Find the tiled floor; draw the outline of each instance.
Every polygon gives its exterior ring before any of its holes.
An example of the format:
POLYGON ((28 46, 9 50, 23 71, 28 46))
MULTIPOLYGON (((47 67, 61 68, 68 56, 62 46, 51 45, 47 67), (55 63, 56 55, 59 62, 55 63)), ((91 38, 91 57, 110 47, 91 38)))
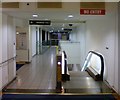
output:
POLYGON ((55 89, 56 87, 56 51, 55 47, 53 47, 51 48, 41 55, 39 55, 35 56, 30 64, 27 64, 25 65, 17 71, 17 79, 11 84, 6 88, 9 89, 55 89))
POLYGON ((65 91, 65 93, 87 93, 91 94, 94 93, 92 94, 101 93, 113 93, 113 91, 102 81, 95 81, 90 75, 89 76, 87 72, 74 71, 70 71, 70 75, 71 75, 70 80, 71 81, 63 82, 63 87, 65 91))

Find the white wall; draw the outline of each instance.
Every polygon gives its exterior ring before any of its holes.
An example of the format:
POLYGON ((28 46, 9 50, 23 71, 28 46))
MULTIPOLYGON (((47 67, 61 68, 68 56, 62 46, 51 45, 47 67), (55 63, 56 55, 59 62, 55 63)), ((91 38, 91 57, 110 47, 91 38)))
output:
POLYGON ((28 52, 29 54, 28 50, 17 50, 16 53, 17 55, 16 62, 24 61, 25 62, 29 62, 28 59, 29 55, 28 52))
MULTIPOLYGON (((117 55, 118 59, 118 66, 120 66, 120 44, 119 46, 120 42, 120 1, 118 4, 118 57, 117 55)), ((120 67, 118 67, 118 78, 117 76, 118 80, 118 89, 120 95, 120 67)))
POLYGON ((74 28, 70 34, 69 39, 70 37, 70 41, 73 41, 76 42, 81 40, 77 40, 77 35, 76 28, 74 28))
POLYGON ((17 61, 18 62, 22 61, 29 62, 29 58, 28 60, 29 54, 28 55, 29 51, 28 48, 29 50, 29 32, 28 21, 26 20, 21 19, 17 18, 14 19, 16 28, 16 32, 18 32, 23 33, 21 32, 26 33, 27 41, 27 46, 26 44, 27 48, 26 50, 17 50, 16 54, 17 56, 16 62, 17 61))
POLYGON ((37 48, 36 46, 37 52, 35 53, 39 54, 40 52, 39 53, 40 49, 39 47, 40 41, 40 34, 39 25, 37 28, 37 40, 36 38, 37 42, 37 48))
POLYGON ((18 18, 14 18, 15 24, 15 25, 19 27, 23 27, 25 30, 26 25, 28 28, 28 20, 26 20, 18 18))
POLYGON ((8 51, 7 53, 8 47, 8 43, 7 45, 8 41, 7 36, 8 38, 7 33, 8 30, 6 29, 8 28, 7 23, 7 16, 6 15, 2 15, 2 21, 3 19, 2 24, 2 40, 1 38, 2 42, 2 55, 1 59, 2 57, 2 62, 6 61, 8 58, 8 51), (4 34, 3 35, 3 33, 4 33, 4 34), (4 44, 4 45, 3 46, 3 44, 4 44))
POLYGON ((7 34, 8 32, 7 36, 8 46, 7 44, 8 48, 8 59, 12 58, 12 57, 16 56, 16 44, 15 46, 16 42, 16 32, 14 20, 10 15, 8 18, 7 16, 7 34))
POLYGON ((85 23, 81 23, 76 29, 76 33, 77 37, 76 35, 77 38, 75 39, 79 40, 80 44, 80 66, 82 67, 84 63, 85 59, 86 55, 85 57, 86 53, 86 40, 85 42, 86 34, 86 24, 85 23))
POLYGON ((8 38, 8 32, 7 34, 8 30, 7 32, 8 27, 7 22, 7 16, 6 15, 2 15, 2 21, 3 19, 2 24, 2 40, 1 38, 2 42, 2 49, 1 47, 2 51, 2 55, 1 59, 2 57, 2 62, 1 62, 2 64, 1 64, 2 78, 2 87, 8 83, 8 62, 4 63, 2 63, 3 62, 6 61, 7 61, 8 57, 8 50, 7 52, 8 48, 8 41, 7 36, 8 38))
POLYGON ((118 66, 117 61, 118 63, 118 56, 117 58, 118 53, 117 48, 118 34, 117 29, 118 31, 117 24, 118 26, 117 15, 117 3, 106 3, 106 15, 100 16, 81 16, 81 19, 86 20, 86 22, 82 28, 81 25, 82 27, 81 23, 71 34, 71 36, 70 36, 72 41, 80 41, 81 48, 80 49, 81 53, 80 53, 81 58, 80 63, 83 63, 82 57, 83 58, 86 56, 83 54, 87 54, 90 50, 93 50, 99 52, 104 55, 105 59, 106 69, 106 79, 109 84, 117 91, 118 91, 118 66), (85 53, 84 51, 85 49, 85 53))
MULTIPOLYGON (((2 69, 1 65, 2 61, 2 49, 0 49, 0 93, 2 89, 2 69)), ((2 14, 0 12, 0 48, 2 48, 2 14)))
POLYGON ((87 24, 86 40, 86 52, 90 51, 91 50, 97 51, 103 54, 105 58, 107 71, 107 81, 112 85, 113 85, 114 67, 114 50, 115 46, 114 48, 115 44, 114 46, 115 42, 115 24, 113 20, 109 20, 110 19, 106 20, 101 20, 87 21, 86 25, 87 24), (108 49, 105 48, 108 47, 108 49))
POLYGON ((116 44, 117 42, 117 33, 116 29, 117 31, 116 25, 117 27, 117 23, 116 19, 117 17, 116 10, 117 12, 116 4, 114 3, 107 3, 106 5, 107 13, 105 17, 103 18, 99 18, 88 20, 87 19, 86 26, 86 52, 91 51, 89 50, 94 50, 99 52, 103 54, 105 58, 106 70, 106 76, 107 74, 106 78, 107 82, 117 91, 118 91, 118 85, 117 87, 118 81, 117 83, 118 79, 116 78, 117 74, 117 67, 118 67, 115 61, 116 58, 117 60, 117 57, 115 53, 117 49, 116 50, 117 46, 116 44), (107 47, 108 49, 105 48, 107 47))
POLYGON ((31 27, 31 33, 32 35, 31 34, 32 38, 32 55, 33 57, 36 53, 36 27, 32 26, 34 27, 31 27))
POLYGON ((0 74, 0 80, 2 76, 2 88, 9 82, 14 78, 15 78, 16 74, 16 60, 14 59, 10 59, 16 56, 16 47, 15 42, 16 44, 16 38, 15 27, 14 18, 5 14, 2 14, 2 32, 0 34, 1 46, 0 44, 2 51, 0 51, 0 59, 1 57, 0 72, 3 74, 0 74))
POLYGON ((29 26, 29 60, 31 61, 32 60, 32 56, 36 55, 36 31, 38 31, 36 28, 36 26, 29 26))
MULTIPOLYGON (((24 26, 17 26, 19 24, 16 24, 17 27, 16 28, 16 32, 22 33, 26 33, 26 39, 25 43, 26 41, 25 46, 26 46, 25 50, 21 49, 19 49, 19 45, 18 47, 17 45, 18 48, 15 48, 18 50, 16 51, 17 57, 16 61, 18 62, 22 61, 27 62, 29 62, 28 57, 29 55, 28 54, 29 50, 28 52, 29 47, 28 43, 29 45, 29 40, 28 39, 29 35, 28 32, 29 34, 28 30, 28 26, 22 27, 24 26)), ((20 37, 19 36, 18 34, 16 39, 20 37)), ((19 40, 16 41, 19 42, 19 40)))
POLYGON ((81 23, 75 28, 74 29, 70 35, 70 39, 71 41, 80 42, 80 46, 79 50, 78 50, 80 54, 80 58, 79 63, 81 67, 83 66, 85 59, 86 55, 85 57, 86 53, 86 23, 81 23))
POLYGON ((60 46, 63 52, 64 51, 65 51, 67 55, 68 64, 80 64, 80 43, 78 42, 62 41, 60 41, 60 46))

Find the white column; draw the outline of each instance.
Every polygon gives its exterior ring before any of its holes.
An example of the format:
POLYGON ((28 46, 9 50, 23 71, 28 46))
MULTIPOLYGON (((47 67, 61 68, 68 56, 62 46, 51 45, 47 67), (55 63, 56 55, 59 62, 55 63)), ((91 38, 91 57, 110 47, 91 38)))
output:
POLYGON ((45 41, 47 41, 47 31, 45 31, 45 41))
MULTIPOLYGON (((2 64, 1 66, 2 60, 2 49, 0 49, 0 93, 2 89, 2 64)), ((0 11, 0 48, 2 48, 2 13, 0 11)), ((1 98, 1 94, 0 96, 1 98)))
POLYGON ((14 18, 10 16, 7 16, 7 42, 9 43, 3 45, 7 45, 8 47, 6 48, 8 48, 7 52, 8 56, 7 59, 11 59, 12 60, 8 60, 8 82, 12 81, 16 76, 16 60, 12 58, 14 58, 16 54, 16 49, 15 44, 16 40, 15 42, 16 38, 15 40, 16 36, 16 32, 15 27, 14 18))
MULTIPOLYGON (((2 48, 1 46, 2 52, 2 62, 4 62, 8 60, 8 46, 9 42, 7 38, 8 37, 8 33, 7 28, 8 30, 8 26, 7 23, 8 25, 7 20, 7 16, 3 14, 2 17, 3 22, 2 23, 2 48)), ((4 86, 8 83, 8 62, 4 63, 2 63, 2 68, 1 66, 2 72, 2 89, 3 87, 4 86)), ((13 67, 14 69, 14 66, 13 67)))
POLYGON ((28 35, 29 39, 29 50, 28 48, 29 52, 29 62, 31 62, 32 58, 32 42, 31 31, 31 27, 33 27, 29 25, 29 37, 28 35))
MULTIPOLYGON (((0 48, 2 48, 2 12, 0 12, 0 48)), ((1 93, 2 89, 2 68, 0 63, 0 93, 1 93)), ((1 64, 2 62, 2 49, 0 49, 0 62, 1 64)), ((1 94, 0 95, 0 100, 1 98, 1 94)), ((1 6, 1 5, 0 4, 0 6, 1 6)))
POLYGON ((120 44, 119 46, 120 42, 120 27, 119 29, 120 25, 120 18, 119 20, 120 16, 120 1, 118 4, 118 92, 120 96, 120 44))
POLYGON ((39 33, 39 25, 37 28, 37 54, 39 54, 39 43, 40 39, 39 36, 40 38, 39 33))
POLYGON ((40 29, 39 34, 40 32, 39 36, 40 34, 40 53, 42 53, 42 28, 40 26, 39 31, 40 29))
POLYGON ((16 77, 16 60, 12 58, 14 58, 16 54, 15 51, 16 53, 15 46, 15 34, 16 36, 15 29, 15 25, 13 17, 11 17, 7 15, 3 14, 4 15, 1 15, 0 14, 0 18, 1 16, 3 16, 2 21, 1 21, 1 17, 0 19, 0 49, 1 47, 0 52, 0 90, 11 81, 16 77))
POLYGON ((48 33, 48 40, 50 40, 50 33, 48 33))

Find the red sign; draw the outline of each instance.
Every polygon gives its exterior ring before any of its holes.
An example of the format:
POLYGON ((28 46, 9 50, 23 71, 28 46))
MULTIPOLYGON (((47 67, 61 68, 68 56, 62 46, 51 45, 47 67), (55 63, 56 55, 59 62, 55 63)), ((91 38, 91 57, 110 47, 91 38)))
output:
POLYGON ((80 14, 83 15, 105 15, 105 10, 103 9, 80 9, 80 14))

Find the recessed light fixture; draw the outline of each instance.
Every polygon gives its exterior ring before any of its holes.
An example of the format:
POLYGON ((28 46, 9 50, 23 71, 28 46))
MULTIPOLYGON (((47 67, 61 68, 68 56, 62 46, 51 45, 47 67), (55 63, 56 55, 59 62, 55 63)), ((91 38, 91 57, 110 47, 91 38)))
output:
POLYGON ((51 30, 48 32, 53 32, 53 30, 51 30))
POLYGON ((64 28, 61 29, 64 30, 64 28))
POLYGON ((19 32, 16 32, 16 34, 19 34, 19 32))
POLYGON ((71 14, 67 16, 70 18, 72 18, 75 17, 71 14))
POLYGON ((35 18, 39 16, 36 14, 31 15, 35 18))
POLYGON ((48 20, 50 19, 46 19, 44 20, 48 20))

